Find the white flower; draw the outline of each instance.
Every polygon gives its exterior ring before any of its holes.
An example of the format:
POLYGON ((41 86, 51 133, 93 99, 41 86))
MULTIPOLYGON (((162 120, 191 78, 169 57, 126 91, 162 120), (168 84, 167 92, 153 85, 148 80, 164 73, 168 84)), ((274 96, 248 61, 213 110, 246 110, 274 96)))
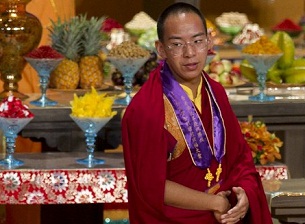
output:
POLYGON ((93 196, 91 192, 87 189, 85 190, 81 190, 83 191, 78 192, 75 198, 75 202, 78 203, 93 203, 93 196))
POLYGON ((58 195, 56 199, 56 203, 59 204, 63 204, 67 201, 65 197, 62 196, 64 195, 58 195))
POLYGON ((104 202, 105 201, 107 203, 111 203, 115 201, 115 197, 112 195, 110 194, 112 193, 109 193, 105 194, 104 202))
POLYGON ((103 190, 106 191, 104 190, 109 190, 114 189, 115 183, 115 179, 114 175, 110 172, 104 171, 106 172, 101 172, 99 176, 98 177, 98 183, 103 190))
POLYGON ((20 183, 20 179, 17 173, 9 172, 4 175, 3 180, 6 190, 10 191, 14 191, 19 187, 21 182, 20 183))
POLYGON ((91 183, 92 179, 92 175, 88 174, 80 174, 77 180, 77 182, 81 185, 85 186, 89 186, 91 183))
POLYGON ((62 172, 63 173, 56 172, 52 174, 51 173, 50 181, 51 179, 51 183, 52 187, 56 190, 55 191, 63 192, 62 191, 66 190, 66 189, 68 186, 68 180, 66 175, 62 172))
POLYGON ((36 191, 32 191, 34 192, 30 193, 26 201, 27 201, 27 204, 43 204, 45 196, 44 198, 44 196, 42 192, 36 191))

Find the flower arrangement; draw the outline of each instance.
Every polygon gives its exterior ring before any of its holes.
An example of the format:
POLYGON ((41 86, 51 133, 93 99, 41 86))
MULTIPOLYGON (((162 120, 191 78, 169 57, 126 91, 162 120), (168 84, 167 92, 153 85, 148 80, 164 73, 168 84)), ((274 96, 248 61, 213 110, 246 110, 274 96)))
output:
POLYGON ((264 165, 270 162, 274 162, 276 158, 277 159, 281 159, 281 156, 279 148, 284 144, 274 133, 270 133, 267 129, 267 126, 261 121, 253 121, 250 116, 248 121, 240 122, 240 127, 245 139, 247 142, 252 152, 252 156, 255 164, 259 164, 264 165))

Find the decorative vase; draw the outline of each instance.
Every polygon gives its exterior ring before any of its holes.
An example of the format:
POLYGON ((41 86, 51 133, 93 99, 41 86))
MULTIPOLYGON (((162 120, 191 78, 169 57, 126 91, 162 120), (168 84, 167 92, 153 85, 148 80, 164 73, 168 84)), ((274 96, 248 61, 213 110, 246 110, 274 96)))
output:
POLYGON ((22 78, 22 72, 25 66, 26 62, 23 56, 31 51, 38 46, 42 35, 42 25, 38 18, 26 11, 26 5, 32 0, 0 0, 0 75, 0 79, 4 82, 3 86, 3 90, 0 94, 0 98, 4 98, 8 96, 9 92, 13 92, 14 96, 23 99, 27 98, 26 95, 18 91, 18 83, 22 78))

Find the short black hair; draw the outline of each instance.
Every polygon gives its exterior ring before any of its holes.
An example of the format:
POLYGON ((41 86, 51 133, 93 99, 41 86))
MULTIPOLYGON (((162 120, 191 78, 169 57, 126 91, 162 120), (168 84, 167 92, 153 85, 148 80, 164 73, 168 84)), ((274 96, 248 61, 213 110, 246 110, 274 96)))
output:
POLYGON ((177 2, 167 7, 160 15, 157 22, 157 30, 158 38, 162 43, 164 36, 164 24, 167 18, 172 15, 176 15, 182 13, 194 13, 198 15, 202 21, 206 34, 207 32, 207 28, 206 21, 202 13, 199 9, 192 5, 187 3, 181 2, 177 2))

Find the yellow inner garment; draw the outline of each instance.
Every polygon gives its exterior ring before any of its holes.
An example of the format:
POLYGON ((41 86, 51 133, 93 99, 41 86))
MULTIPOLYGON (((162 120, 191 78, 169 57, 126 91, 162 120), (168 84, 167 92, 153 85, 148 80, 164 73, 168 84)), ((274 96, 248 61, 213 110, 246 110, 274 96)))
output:
POLYGON ((186 93, 191 100, 193 102, 200 112, 200 113, 202 112, 201 103, 202 96, 201 92, 202 84, 202 77, 201 79, 197 89, 197 96, 194 97, 191 89, 188 87, 182 84, 180 84, 180 85, 186 93))

